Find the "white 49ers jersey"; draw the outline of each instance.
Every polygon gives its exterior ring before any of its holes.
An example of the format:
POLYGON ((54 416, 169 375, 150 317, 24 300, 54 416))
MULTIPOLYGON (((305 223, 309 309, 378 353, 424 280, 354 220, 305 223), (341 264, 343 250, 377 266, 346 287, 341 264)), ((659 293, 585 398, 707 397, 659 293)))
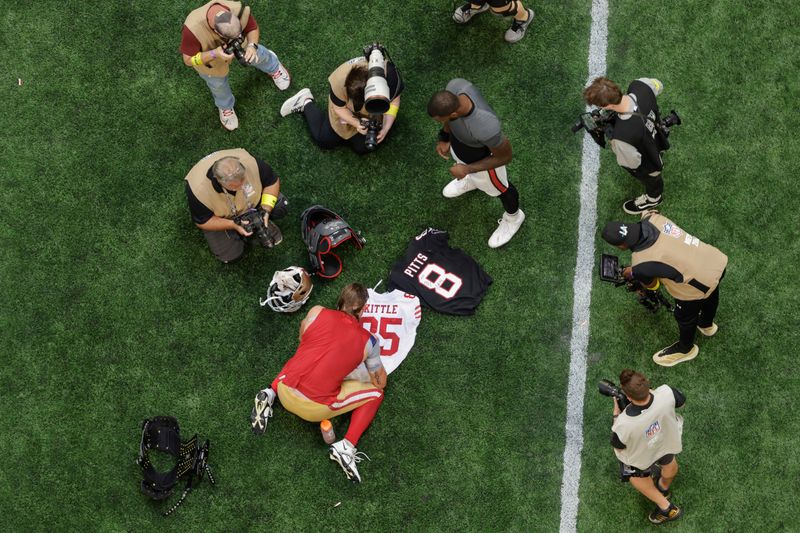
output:
POLYGON ((380 339, 382 363, 387 373, 391 373, 407 356, 415 341, 417 327, 421 319, 421 305, 418 297, 399 290, 395 290, 382 294, 368 288, 368 300, 365 306, 360 322, 363 327, 380 339))

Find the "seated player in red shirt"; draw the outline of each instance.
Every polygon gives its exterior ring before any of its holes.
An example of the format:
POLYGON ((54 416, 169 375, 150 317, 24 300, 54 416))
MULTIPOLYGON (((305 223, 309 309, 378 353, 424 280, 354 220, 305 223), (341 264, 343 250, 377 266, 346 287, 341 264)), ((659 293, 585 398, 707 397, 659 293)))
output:
POLYGON ((383 400, 387 377, 380 358, 380 345, 377 339, 360 326, 359 319, 369 296, 366 288, 359 284, 350 284, 341 290, 336 311, 315 305, 300 324, 300 344, 293 357, 288 360, 271 385, 257 394, 251 416, 251 422, 254 433, 263 435, 276 396, 286 410, 310 422, 318 422, 352 411, 351 419, 345 438, 332 444, 329 449, 329 457, 340 465, 348 478, 354 482, 362 481, 356 465, 362 459, 357 454, 356 446, 360 437, 370 424, 383 400), (366 365, 370 381, 364 382, 345 378, 363 361, 366 365))

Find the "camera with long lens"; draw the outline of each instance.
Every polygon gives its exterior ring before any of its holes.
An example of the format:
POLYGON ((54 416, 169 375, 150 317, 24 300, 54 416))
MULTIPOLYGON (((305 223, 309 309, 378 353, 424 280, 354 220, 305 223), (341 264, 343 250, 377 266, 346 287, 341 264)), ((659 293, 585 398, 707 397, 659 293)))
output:
POLYGON ((363 52, 368 61, 368 77, 364 92, 364 107, 370 118, 363 122, 367 129, 365 144, 367 150, 372 151, 376 149, 378 144, 377 136, 383 126, 383 116, 390 108, 391 97, 385 70, 387 51, 381 44, 376 42, 365 46, 363 52))
MULTIPOLYGON (((571 129, 574 134, 583 129, 592 137, 599 146, 605 149, 606 143, 605 138, 612 136, 614 122, 617 116, 616 112, 605 109, 595 109, 581 114, 571 129)), ((654 125, 663 138, 662 150, 667 150, 669 146, 667 139, 670 133, 672 127, 679 125, 683 122, 675 110, 671 110, 669 114, 665 117, 661 117, 654 125)))
POLYGON ((625 285, 627 292, 636 292, 638 299, 638 303, 654 314, 662 307, 671 312, 673 309, 673 305, 664 295, 660 289, 654 290, 647 289, 639 280, 626 280, 623 275, 624 265, 620 265, 618 257, 607 254, 602 254, 600 261, 600 269, 599 276, 601 281, 612 283, 616 288, 625 285))
POLYGON ((604 379, 599 381, 598 386, 599 393, 605 396, 615 398, 621 410, 624 410, 630 402, 624 392, 611 381, 606 379, 604 379))
POLYGON ((227 54, 233 54, 239 63, 244 66, 248 66, 249 64, 245 58, 245 48, 243 45, 245 40, 244 36, 240 36, 227 42, 223 48, 223 51, 227 54))
POLYGON ((234 222, 251 232, 258 240, 261 246, 265 248, 273 248, 275 241, 268 227, 264 222, 263 218, 264 212, 256 208, 250 208, 234 218, 234 222))

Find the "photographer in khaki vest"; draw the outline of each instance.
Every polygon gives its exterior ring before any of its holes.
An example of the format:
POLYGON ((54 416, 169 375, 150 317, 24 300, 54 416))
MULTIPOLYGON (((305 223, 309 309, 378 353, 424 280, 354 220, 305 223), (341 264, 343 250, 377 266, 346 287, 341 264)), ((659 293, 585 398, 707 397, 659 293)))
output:
POLYGON ((675 318, 678 324, 680 336, 678 341, 653 355, 653 361, 662 366, 673 366, 681 362, 691 360, 699 354, 699 348, 694 343, 696 329, 709 338, 719 330, 714 320, 719 302, 719 284, 724 276, 728 258, 718 249, 701 241, 696 237, 686 232, 664 216, 654 211, 642 213, 642 221, 638 223, 608 222, 601 235, 605 241, 623 250, 628 249, 632 251, 631 265, 622 272, 627 280, 638 280, 653 291, 662 284, 675 300, 675 318))
POLYGON ((674 411, 686 402, 682 392, 665 384, 653 390, 645 375, 626 368, 620 375, 621 388, 630 402, 622 412, 616 398, 614 402, 611 444, 620 463, 622 480, 629 481, 634 488, 658 506, 647 518, 653 523, 657 524, 678 519, 682 514, 682 509, 673 503, 669 487, 678 473, 678 464, 675 456, 682 451, 682 438, 683 418, 674 411))
MULTIPOLYGON (((330 88, 327 113, 322 110, 317 105, 309 88, 304 88, 283 103, 280 113, 284 117, 294 113, 302 114, 307 124, 311 137, 320 148, 331 149, 341 145, 349 145, 354 152, 363 155, 375 148, 367 146, 368 120, 370 116, 365 107, 365 90, 370 77, 367 57, 359 56, 340 65, 328 78, 330 88)), ((383 68, 390 101, 388 110, 383 113, 375 143, 380 144, 385 140, 395 121, 400 107, 400 95, 404 88, 404 84, 396 67, 392 61, 385 57, 383 68)))
POLYGON ((271 219, 280 218, 286 214, 286 199, 280 192, 280 181, 268 164, 252 156, 242 148, 216 151, 205 157, 192 168, 185 178, 186 182, 185 190, 193 222, 201 229, 214 256, 224 263, 235 261, 243 255, 245 248, 245 240, 253 234, 250 221, 238 218, 249 211, 256 210, 263 220, 265 228, 264 236, 272 247, 283 241, 281 232, 271 219))
POLYGON ((219 112, 220 121, 225 129, 232 131, 238 127, 238 118, 234 109, 235 99, 229 85, 229 65, 234 58, 242 65, 254 67, 270 76, 278 89, 285 90, 289 87, 291 79, 289 73, 274 52, 259 44, 260 31, 256 20, 250 13, 250 8, 239 2, 224 0, 213 0, 190 12, 184 23, 180 48, 185 65, 194 68, 207 85, 211 92, 219 112))

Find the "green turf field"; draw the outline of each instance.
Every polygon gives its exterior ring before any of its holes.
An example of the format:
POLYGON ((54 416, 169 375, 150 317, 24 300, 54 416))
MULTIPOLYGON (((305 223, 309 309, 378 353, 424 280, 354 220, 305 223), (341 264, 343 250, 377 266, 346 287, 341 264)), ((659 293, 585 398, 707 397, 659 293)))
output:
MULTIPOLYGON (((0 508, 4 531, 69 530, 294 531, 320 530, 553 531, 559 528, 582 142, 568 130, 583 107, 580 92, 586 80, 591 1, 533 3, 538 17, 522 42, 510 47, 501 38, 509 22, 485 14, 463 27, 451 22, 452 2, 374 0, 359 9, 351 0, 250 2, 265 45, 276 51, 293 75, 292 89, 282 94, 263 73, 233 65, 231 79, 241 127, 232 134, 222 129, 206 86, 178 55, 181 24, 194 4, 121 0, 106 3, 65 0, 3 6, 0 96, 5 103, 0 161, 0 278, 2 282, 0 394, 0 508), (313 202, 338 210, 369 240, 363 252, 345 251, 345 273, 333 282, 317 282, 310 303, 331 306, 346 283, 376 284, 418 231, 430 225, 451 231, 451 243, 471 253, 496 280, 475 316, 466 318, 424 312, 414 350, 390 379, 384 405, 358 446, 373 459, 360 465, 364 483, 352 486, 328 456, 317 429, 278 407, 264 437, 253 437, 248 420, 253 396, 294 352, 301 314, 279 315, 258 306, 274 270, 307 262, 297 216, 313 202), (187 213, 183 176, 202 156, 230 147, 244 147, 276 168, 294 211, 281 223, 285 243, 269 252, 254 248, 236 265, 218 265, 187 213), (518 186, 527 221, 510 245, 494 251, 485 246, 503 207, 479 193, 448 201, 440 196, 449 165, 433 152, 437 125, 424 111, 429 96, 456 76, 473 80, 498 113, 515 150, 508 177, 518 186), (279 117, 282 100, 307 85, 324 103, 329 72, 376 38, 385 43, 407 82, 400 116, 387 142, 374 154, 360 158, 345 148, 324 152, 314 147, 299 116, 279 117), (186 436, 196 432, 211 439, 216 488, 204 482, 175 515, 165 520, 138 489, 137 455, 141 419, 160 414, 177 416, 186 436)), ((800 489, 800 422, 795 412, 800 381, 793 364, 797 344, 798 215, 791 202, 800 152, 797 141, 800 6, 792 2, 609 1, 608 75, 622 84, 645 75, 664 81, 661 108, 677 108, 684 120, 666 157, 664 214, 731 257, 721 294, 718 337, 701 340, 698 359, 670 369, 655 366, 649 356, 673 341, 678 328, 668 314, 648 315, 621 289, 593 284, 578 530, 583 531, 643 531, 650 504, 616 479, 616 461, 608 445, 611 402, 596 393, 595 381, 630 366, 686 392, 682 469, 672 490, 686 517, 665 528, 689 531, 788 531, 796 529, 792 509, 800 489)), ((598 191, 598 223, 623 216, 620 203, 641 191, 604 151, 598 191)), ((343 436, 347 416, 333 424, 343 436)))

